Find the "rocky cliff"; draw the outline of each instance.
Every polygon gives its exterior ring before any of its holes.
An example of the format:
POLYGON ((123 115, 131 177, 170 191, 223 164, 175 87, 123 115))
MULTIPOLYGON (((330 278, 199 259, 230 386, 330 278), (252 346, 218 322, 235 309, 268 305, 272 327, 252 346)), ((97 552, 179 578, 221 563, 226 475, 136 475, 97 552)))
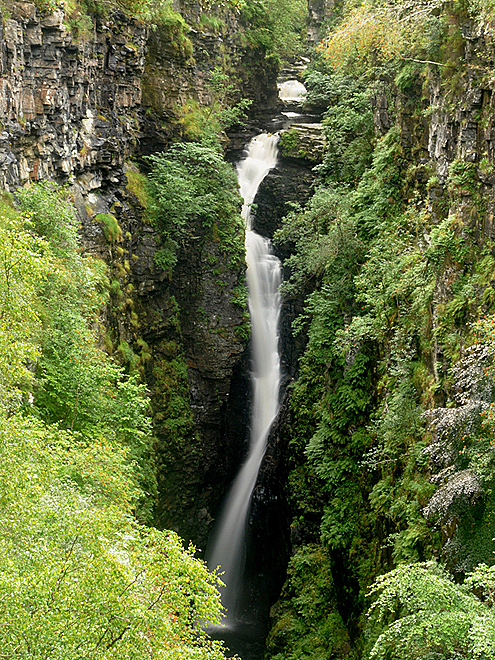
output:
POLYGON ((61 9, 47 15, 30 2, 13 2, 0 27, 0 105, 2 120, 0 140, 0 188, 11 192, 34 181, 47 180, 68 185, 80 217, 84 249, 103 258, 108 264, 110 299, 103 321, 106 348, 131 370, 141 370, 149 383, 155 423, 160 492, 157 513, 159 524, 178 530, 182 535, 204 545, 211 516, 245 441, 245 420, 234 415, 231 400, 245 397, 242 357, 246 346, 245 311, 232 292, 243 279, 243 266, 233 268, 214 240, 193 242, 181 255, 171 278, 154 262, 161 238, 147 217, 145 183, 136 164, 143 155, 165 148, 181 134, 178 110, 193 99, 201 106, 211 102, 210 73, 219 65, 227 74, 235 68, 243 95, 264 106, 274 102, 276 67, 263 59, 263 53, 241 44, 241 31, 234 13, 226 11, 227 30, 215 34, 201 27, 196 16, 187 16, 197 24, 190 32, 181 18, 179 34, 168 26, 152 28, 118 11, 93 18, 92 26, 79 33, 61 9), (167 421, 170 416, 187 426, 187 446, 174 445, 174 430, 167 421), (172 412, 176 395, 185 402, 187 410, 172 412))

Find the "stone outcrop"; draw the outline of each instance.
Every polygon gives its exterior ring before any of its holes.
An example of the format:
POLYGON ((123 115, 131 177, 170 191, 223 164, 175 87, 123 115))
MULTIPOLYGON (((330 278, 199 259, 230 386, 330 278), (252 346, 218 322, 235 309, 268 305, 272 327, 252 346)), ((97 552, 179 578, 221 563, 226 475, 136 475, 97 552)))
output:
POLYGON ((308 8, 309 18, 307 32, 308 43, 314 47, 324 35, 321 35, 322 27, 331 17, 336 3, 335 0, 308 0, 308 8))
POLYGON ((40 16, 32 3, 15 2, 10 17, 5 19, 0 29, 0 111, 2 118, 2 131, 0 145, 0 187, 9 190, 33 180, 50 179, 60 182, 77 182, 85 192, 123 183, 123 165, 125 157, 130 154, 136 133, 135 114, 141 103, 141 80, 145 60, 146 28, 120 13, 97 26, 90 40, 76 42, 65 26, 63 12, 57 12, 48 16, 40 16))
POLYGON ((281 131, 281 155, 284 159, 297 161, 302 161, 306 164, 313 165, 321 163, 326 145, 321 123, 295 123, 288 129, 281 131))

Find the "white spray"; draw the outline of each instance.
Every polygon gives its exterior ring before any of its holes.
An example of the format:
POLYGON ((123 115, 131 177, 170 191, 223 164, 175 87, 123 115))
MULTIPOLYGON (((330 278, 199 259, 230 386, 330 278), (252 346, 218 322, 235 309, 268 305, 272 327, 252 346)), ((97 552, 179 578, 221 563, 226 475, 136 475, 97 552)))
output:
POLYGON ((304 85, 300 82, 296 80, 288 80, 278 85, 278 93, 279 97, 282 101, 289 102, 302 102, 304 99, 307 91, 304 85))

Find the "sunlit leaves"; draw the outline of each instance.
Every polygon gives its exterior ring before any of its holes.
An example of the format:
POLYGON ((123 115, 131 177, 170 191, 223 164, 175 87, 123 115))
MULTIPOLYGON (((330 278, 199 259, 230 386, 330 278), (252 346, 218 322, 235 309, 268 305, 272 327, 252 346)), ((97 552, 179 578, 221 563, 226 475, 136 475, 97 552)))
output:
POLYGON ((184 550, 178 537, 170 532, 160 532, 137 525, 127 514, 122 495, 133 488, 124 458, 106 448, 80 446, 72 435, 43 425, 34 419, 18 416, 0 423, 0 626, 3 652, 12 653, 14 658, 48 657, 61 660, 71 656, 125 660, 151 654, 161 658, 223 658, 217 646, 203 640, 197 621, 218 621, 220 609, 219 595, 215 588, 216 580, 208 575, 205 565, 194 558, 194 549, 184 550))
POLYGON ((39 342, 41 330, 41 313, 38 297, 38 293, 54 263, 46 241, 33 235, 27 228, 25 219, 21 217, 10 219, 0 216, 0 406, 0 411, 4 412, 20 403, 17 387, 23 383, 27 385, 32 379, 32 373, 27 366, 28 360, 34 361, 39 355, 39 342))
POLYGON ((347 64, 350 59, 367 60, 376 56, 383 59, 390 59, 401 54, 405 38, 404 31, 405 26, 401 25, 395 12, 390 6, 378 7, 369 2, 365 2, 352 10, 336 31, 329 36, 320 46, 326 58, 335 66, 347 64))
MULTIPOLYGON (((415 660, 419 658, 464 658, 486 660, 495 656, 495 618, 492 611, 465 588, 454 583, 448 575, 434 561, 410 565, 403 565, 377 579, 369 593, 376 598, 367 613, 376 632, 367 659, 372 660, 415 660)), ((484 584, 484 575, 479 570, 471 583, 479 586, 484 584)))
POLYGON ((442 0, 428 0, 421 2, 406 0, 397 2, 377 3, 366 0, 358 6, 352 8, 337 28, 319 46, 324 55, 335 68, 347 67, 362 71, 367 67, 417 54, 424 48, 424 33, 428 31, 428 22, 433 13, 444 4, 442 0))
POLYGON ((0 219, 0 391, 3 407, 0 411, 0 626, 1 654, 16 659, 46 658, 65 660, 70 657, 112 660, 131 660, 147 657, 175 660, 219 660, 224 657, 220 643, 207 640, 198 622, 218 622, 221 610, 217 581, 194 556, 195 548, 184 549, 177 535, 144 527, 132 516, 138 506, 141 517, 149 521, 156 484, 150 461, 151 446, 150 423, 145 387, 129 377, 98 346, 94 327, 105 293, 104 265, 78 253, 75 215, 64 194, 42 183, 18 194, 24 213, 18 216, 13 210, 0 219))

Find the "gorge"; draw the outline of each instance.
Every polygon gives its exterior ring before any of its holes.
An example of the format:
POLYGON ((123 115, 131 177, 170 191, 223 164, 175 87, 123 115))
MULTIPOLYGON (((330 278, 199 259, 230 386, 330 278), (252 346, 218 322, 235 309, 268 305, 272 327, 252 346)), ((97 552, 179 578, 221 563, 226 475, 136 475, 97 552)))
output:
POLYGON ((169 1, 67 2, 7 0, 1 7, 0 58, 0 653, 10 658, 135 660, 141 658, 223 660, 237 651, 242 660, 391 660, 495 658, 493 601, 495 516, 494 480, 495 176, 495 10, 491 0, 349 2, 342 0, 242 0, 238 3, 169 1), (206 568, 225 570, 226 590, 206 568), (222 623, 220 593, 228 612, 222 623))

